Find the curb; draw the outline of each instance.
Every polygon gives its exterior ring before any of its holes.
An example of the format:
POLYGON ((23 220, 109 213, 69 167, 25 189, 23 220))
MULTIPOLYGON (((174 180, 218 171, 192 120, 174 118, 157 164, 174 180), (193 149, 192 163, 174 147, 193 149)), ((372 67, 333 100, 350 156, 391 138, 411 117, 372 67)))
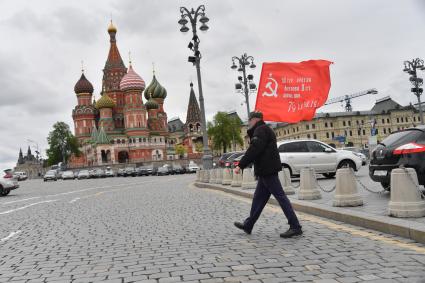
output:
MULTIPOLYGON (((291 199, 291 203, 295 210, 313 215, 330 219, 350 224, 357 226, 374 230, 410 239, 420 243, 425 244, 425 224, 411 221, 400 218, 394 218, 387 216, 372 215, 359 211, 355 211, 345 208, 341 212, 341 208, 331 207, 300 200, 295 200, 291 199)), ((194 182, 193 185, 199 188, 204 188, 217 190, 252 199, 254 194, 219 185, 199 182, 194 182)), ((278 205, 277 201, 273 198, 271 198, 268 203, 278 205)))

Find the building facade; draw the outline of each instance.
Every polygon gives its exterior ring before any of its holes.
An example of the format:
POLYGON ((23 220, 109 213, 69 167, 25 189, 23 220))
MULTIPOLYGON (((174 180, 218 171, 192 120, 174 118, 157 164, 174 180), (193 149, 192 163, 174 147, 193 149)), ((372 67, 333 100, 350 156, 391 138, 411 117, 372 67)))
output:
POLYGON ((118 50, 116 37, 117 29, 111 22, 108 28, 110 43, 108 56, 103 71, 101 98, 97 102, 93 98, 93 87, 83 73, 74 88, 77 99, 77 104, 72 112, 74 123, 75 135, 81 144, 81 156, 71 156, 69 167, 82 167, 112 164, 131 163, 135 164, 140 163, 166 160, 170 157, 167 151, 167 139, 169 135, 167 124, 167 115, 164 109, 164 103, 167 96, 167 91, 159 82, 154 73, 151 83, 145 88, 145 81, 136 73, 130 61, 128 69, 125 65, 118 50))
POLYGON ((15 172, 25 172, 27 175, 29 179, 37 178, 41 178, 44 174, 46 170, 43 166, 43 160, 38 157, 38 155, 34 156, 31 151, 31 149, 28 145, 27 155, 25 157, 23 154, 22 149, 20 149, 17 163, 15 168, 14 169, 15 172))
POLYGON ((369 143, 369 136, 376 135, 378 143, 390 134, 395 131, 418 125, 420 120, 418 111, 411 105, 403 107, 388 96, 377 101, 371 110, 367 111, 340 112, 322 113, 317 113, 313 120, 291 124, 285 123, 279 123, 271 125, 275 132, 278 140, 308 138, 317 139, 328 144, 333 144, 337 147, 352 146, 360 148, 367 148, 369 143))

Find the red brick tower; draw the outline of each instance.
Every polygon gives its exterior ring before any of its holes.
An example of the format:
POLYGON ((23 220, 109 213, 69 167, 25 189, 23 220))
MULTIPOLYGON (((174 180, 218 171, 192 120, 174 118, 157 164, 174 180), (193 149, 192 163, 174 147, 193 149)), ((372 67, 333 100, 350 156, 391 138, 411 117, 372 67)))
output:
POLYGON ((95 128, 95 119, 97 114, 97 110, 92 104, 93 85, 87 80, 83 71, 81 77, 75 85, 74 90, 77 96, 78 103, 75 107, 72 112, 72 116, 74 121, 75 135, 80 142, 81 143, 91 138, 91 131, 94 126, 95 128))

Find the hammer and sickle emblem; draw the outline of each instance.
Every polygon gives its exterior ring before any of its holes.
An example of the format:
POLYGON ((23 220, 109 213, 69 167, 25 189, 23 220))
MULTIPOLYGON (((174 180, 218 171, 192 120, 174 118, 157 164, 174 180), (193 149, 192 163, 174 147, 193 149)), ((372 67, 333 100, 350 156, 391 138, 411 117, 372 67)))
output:
POLYGON ((272 97, 277 97, 277 93, 278 85, 277 81, 273 78, 271 73, 270 73, 268 78, 266 79, 269 80, 266 84, 265 87, 267 91, 264 91, 262 94, 262 96, 266 96, 269 97, 274 96, 272 97))

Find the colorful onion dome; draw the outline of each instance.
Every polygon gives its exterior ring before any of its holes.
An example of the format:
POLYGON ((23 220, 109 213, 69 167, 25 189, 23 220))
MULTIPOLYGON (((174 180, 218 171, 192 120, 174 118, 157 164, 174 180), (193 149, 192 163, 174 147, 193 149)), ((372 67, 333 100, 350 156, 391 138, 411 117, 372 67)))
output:
POLYGON ((131 90, 131 89, 135 90, 139 90, 143 91, 145 88, 145 83, 143 79, 136 73, 132 67, 131 63, 130 65, 127 74, 125 74, 120 83, 120 88, 122 91, 131 90))
POLYGON ((94 90, 93 86, 86 78, 84 74, 85 73, 82 73, 80 78, 77 82, 74 87, 75 94, 88 93, 92 94, 94 90))
POLYGON ((145 107, 149 110, 156 109, 160 108, 159 107, 158 103, 151 97, 151 99, 150 97, 146 103, 145 102, 145 107))
POLYGON ((148 87, 145 90, 145 98, 148 99, 151 97, 154 98, 160 98, 165 99, 167 95, 167 92, 165 88, 159 83, 154 75, 152 80, 148 87))
POLYGON ((109 26, 108 27, 108 33, 116 33, 117 31, 117 29, 113 23, 111 19, 109 26))
POLYGON ((98 109, 107 108, 111 108, 115 107, 115 102, 106 94, 104 94, 96 103, 96 108, 98 109))

